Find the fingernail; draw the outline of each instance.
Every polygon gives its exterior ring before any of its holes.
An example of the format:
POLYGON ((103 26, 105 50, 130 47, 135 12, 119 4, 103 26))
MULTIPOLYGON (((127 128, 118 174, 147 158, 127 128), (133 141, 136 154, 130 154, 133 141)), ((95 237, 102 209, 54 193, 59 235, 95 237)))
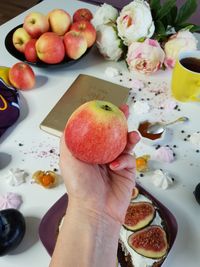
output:
POLYGON ((117 161, 115 161, 111 163, 111 165, 114 169, 115 168, 119 167, 120 163, 117 161))

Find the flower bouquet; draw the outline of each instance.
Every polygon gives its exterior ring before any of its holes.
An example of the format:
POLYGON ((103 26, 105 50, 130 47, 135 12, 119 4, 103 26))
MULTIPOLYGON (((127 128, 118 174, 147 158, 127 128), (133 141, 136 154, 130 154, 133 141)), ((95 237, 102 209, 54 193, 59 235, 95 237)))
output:
POLYGON ((196 0, 188 0, 178 9, 176 4, 176 0, 166 0, 162 5, 160 0, 152 0, 148 1, 142 0, 134 0, 122 8, 120 12, 111 5, 105 4, 99 7, 94 15, 92 22, 97 31, 97 38, 96 42, 99 52, 103 55, 105 59, 110 60, 117 61, 124 58, 130 71, 136 71, 147 74, 154 73, 160 69, 173 68, 176 60, 180 52, 186 50, 197 50, 197 40, 192 32, 200 30, 200 27, 191 23, 187 22, 190 17, 195 11, 197 7, 196 0))

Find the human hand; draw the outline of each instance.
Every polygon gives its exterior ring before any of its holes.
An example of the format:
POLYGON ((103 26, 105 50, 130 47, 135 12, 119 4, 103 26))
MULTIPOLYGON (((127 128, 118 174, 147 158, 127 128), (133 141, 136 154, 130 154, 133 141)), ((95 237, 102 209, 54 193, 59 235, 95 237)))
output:
MULTIPOLYGON (((133 188, 135 184, 135 159, 130 153, 139 140, 140 138, 137 132, 129 132, 127 138, 127 144, 125 149, 119 157, 109 164, 97 165, 99 164, 89 164, 76 159, 71 153, 67 147, 64 140, 64 136, 62 136, 60 144, 60 166, 62 174, 67 190, 70 203, 73 203, 78 206, 97 213, 111 216, 115 220, 122 223, 128 206, 133 188)), ((123 106, 121 109, 128 118, 128 110, 127 106, 123 106)))

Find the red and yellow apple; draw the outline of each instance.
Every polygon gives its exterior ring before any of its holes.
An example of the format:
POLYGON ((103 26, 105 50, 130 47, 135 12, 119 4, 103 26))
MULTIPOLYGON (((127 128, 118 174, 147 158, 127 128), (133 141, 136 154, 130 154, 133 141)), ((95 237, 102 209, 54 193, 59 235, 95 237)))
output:
POLYGON ((24 53, 26 43, 31 39, 31 37, 23 27, 19 27, 21 28, 16 29, 14 33, 13 32, 12 40, 14 47, 19 51, 23 53, 24 53))
POLYGON ((85 37, 79 32, 72 31, 68 31, 64 36, 63 40, 64 42, 66 55, 70 58, 75 60, 79 58, 86 52, 87 48, 87 41, 85 37))
POLYGON ((81 33, 86 38, 88 47, 90 47, 95 43, 96 37, 96 30, 94 26, 88 21, 85 21, 84 20, 76 22, 71 25, 70 30, 76 31, 81 33))
POLYGON ((115 159, 121 154, 125 147, 127 143, 127 132, 128 130, 126 118, 123 112, 116 106, 109 102, 105 101, 94 100, 85 103, 75 110, 70 117, 65 127, 64 135, 66 144, 73 156, 80 160, 88 163, 99 164, 103 164, 111 162, 115 159))
POLYGON ((35 45, 37 40, 38 39, 33 39, 29 40, 26 44, 24 52, 24 55, 27 61, 31 62, 35 63, 33 62, 37 62, 38 59, 35 45))
POLYGON ((63 35, 67 32, 71 24, 71 18, 69 14, 65 10, 61 9, 55 9, 50 12, 49 11, 48 18, 51 30, 52 31, 62 36, 63 35))
POLYGON ((82 21, 80 20, 85 20, 89 21, 93 18, 93 14, 92 13, 89 9, 85 8, 82 8, 78 9, 74 12, 73 17, 73 22, 82 21))
POLYGON ((64 59, 65 55, 65 49, 64 44, 62 38, 55 33, 53 32, 46 32, 39 37, 36 43, 36 49, 38 58, 44 62, 50 64, 54 64, 59 63, 64 59))
POLYGON ((15 88, 23 90, 28 90, 33 88, 35 84, 35 79, 36 81, 35 75, 31 67, 27 64, 23 62, 19 62, 15 64, 9 69, 9 80, 10 82, 15 88))
POLYGON ((43 33, 48 31, 49 29, 49 24, 47 16, 39 12, 31 12, 25 17, 23 27, 30 35, 32 38, 36 38, 36 39, 43 33))

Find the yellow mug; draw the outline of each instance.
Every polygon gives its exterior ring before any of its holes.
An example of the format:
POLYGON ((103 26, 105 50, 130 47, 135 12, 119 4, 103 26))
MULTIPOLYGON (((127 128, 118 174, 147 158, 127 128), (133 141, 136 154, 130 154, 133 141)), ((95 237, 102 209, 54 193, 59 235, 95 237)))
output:
POLYGON ((175 66, 172 72, 172 83, 171 81, 172 96, 176 99, 183 102, 200 102, 200 50, 195 50, 197 51, 185 51, 180 53, 175 65, 175 66))

